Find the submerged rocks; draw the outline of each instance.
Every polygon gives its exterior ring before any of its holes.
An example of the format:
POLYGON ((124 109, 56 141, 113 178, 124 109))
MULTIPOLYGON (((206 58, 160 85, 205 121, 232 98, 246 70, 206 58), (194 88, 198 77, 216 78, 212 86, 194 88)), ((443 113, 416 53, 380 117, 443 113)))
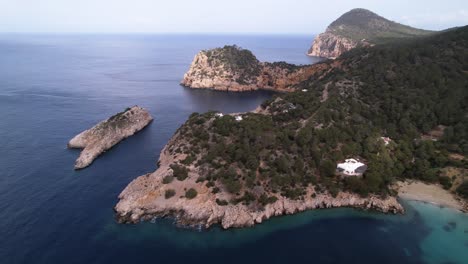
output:
POLYGON ((84 131, 79 134, 70 140, 67 146, 69 148, 82 148, 83 150, 75 163, 74 169, 81 169, 88 166, 102 153, 111 148, 122 140, 132 135, 146 127, 153 119, 148 111, 138 106, 134 106, 109 118, 99 123, 90 129, 84 131))

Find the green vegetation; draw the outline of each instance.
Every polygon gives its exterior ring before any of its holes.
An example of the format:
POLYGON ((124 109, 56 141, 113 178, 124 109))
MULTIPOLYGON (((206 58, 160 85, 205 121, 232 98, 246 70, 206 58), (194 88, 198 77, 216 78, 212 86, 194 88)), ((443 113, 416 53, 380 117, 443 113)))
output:
MULTIPOLYGON (((429 182, 439 182, 449 187, 448 179, 440 178, 440 169, 448 166, 467 167, 466 161, 455 161, 449 158, 450 152, 468 156, 468 37, 468 26, 456 30, 399 44, 380 45, 370 48, 352 50, 340 58, 340 67, 334 69, 321 78, 312 78, 300 84, 297 92, 282 94, 262 104, 263 114, 248 113, 243 115, 243 121, 235 121, 234 116, 215 117, 213 112, 192 114, 189 119, 178 131, 179 137, 170 148, 170 152, 187 154, 190 159, 172 167, 175 177, 185 179, 187 172, 184 164, 192 164, 202 174, 199 180, 207 182, 206 186, 213 189, 213 194, 222 189, 235 197, 230 203, 238 203, 264 205, 275 201, 279 195, 294 199, 304 199, 306 187, 313 185, 318 193, 327 192, 334 196, 341 190, 356 192, 363 196, 370 194, 392 195, 388 186, 397 179, 417 179, 429 182), (336 163, 351 157, 360 159, 369 166, 362 178, 348 177, 344 180, 335 173, 336 163), (438 126, 446 127, 443 136, 439 141, 425 140, 420 137, 438 126), (389 136, 393 143, 385 147, 381 136, 389 136), (327 86, 328 99, 321 102, 321 96, 327 86)), ((460 189, 461 194, 466 193, 465 183, 460 189)))
POLYGON ((165 199, 168 199, 174 196, 175 196, 176 193, 174 189, 167 189, 165 192, 165 199))
POLYGON ((198 193, 197 192, 195 189, 191 188, 187 190, 185 194, 185 197, 188 199, 192 199, 196 197, 198 193))
POLYGON ((169 176, 165 176, 162 181, 163 184, 168 184, 172 182, 174 178, 174 176, 170 175, 169 176))
POLYGON ((467 199, 468 199, 468 181, 464 181, 457 189, 456 192, 461 196, 467 199))
POLYGON ((177 180, 181 181, 185 180, 188 176, 188 169, 183 166, 175 164, 173 164, 169 167, 173 170, 173 176, 178 179, 177 180))
POLYGON ((260 63, 251 51, 243 49, 235 45, 231 46, 227 45, 222 48, 218 48, 204 51, 208 58, 208 62, 211 66, 218 67, 222 65, 229 71, 239 73, 239 75, 236 81, 241 84, 245 84, 249 83, 255 79, 260 72, 260 63))
POLYGON ((333 32, 333 33, 353 40, 359 42, 364 39, 373 43, 380 44, 395 40, 395 39, 400 40, 404 38, 411 38, 425 36, 435 33, 433 31, 421 30, 397 23, 386 19, 366 9, 353 9, 343 15, 332 23, 330 25, 327 30, 333 32))

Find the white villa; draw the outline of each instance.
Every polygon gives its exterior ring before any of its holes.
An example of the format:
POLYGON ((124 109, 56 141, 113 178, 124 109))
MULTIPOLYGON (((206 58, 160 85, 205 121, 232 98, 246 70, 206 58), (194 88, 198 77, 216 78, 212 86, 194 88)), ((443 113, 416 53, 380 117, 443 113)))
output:
POLYGON ((243 120, 242 116, 238 115, 236 117, 235 115, 235 120, 238 121, 242 121, 243 120))
POLYGON ((388 137, 381 137, 381 138, 383 141, 385 146, 389 145, 392 140, 388 137))
POLYGON ((367 165, 358 161, 355 159, 346 159, 344 163, 338 163, 337 167, 337 171, 347 176, 362 176, 362 175, 367 169, 367 165))
POLYGON ((302 92, 307 92, 309 90, 307 89, 302 89, 302 92))
POLYGON ((223 114, 218 112, 219 113, 215 113, 215 117, 223 117, 223 114))

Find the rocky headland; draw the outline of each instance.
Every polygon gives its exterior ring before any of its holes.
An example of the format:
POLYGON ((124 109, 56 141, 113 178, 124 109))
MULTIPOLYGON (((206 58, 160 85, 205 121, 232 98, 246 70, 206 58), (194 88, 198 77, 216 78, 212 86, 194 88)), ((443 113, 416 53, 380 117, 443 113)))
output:
POLYGON ((261 62, 249 51, 234 45, 221 48, 200 51, 195 57, 189 69, 185 74, 181 83, 184 86, 192 88, 203 88, 216 90, 237 92, 258 90, 260 89, 287 92, 294 91, 298 84, 312 77, 318 78, 323 74, 331 69, 330 64, 320 64, 301 66, 280 62, 271 63, 265 62, 261 62))
POLYGON ((314 56, 334 59, 338 57, 342 54, 356 47, 366 47, 405 38, 412 38, 422 36, 426 36, 433 33, 433 31, 421 30, 397 23, 384 18, 368 10, 358 8, 350 11, 344 14, 328 26, 325 32, 318 35, 314 40, 312 45, 307 53, 310 56, 314 56))
POLYGON ((153 119, 148 111, 138 106, 134 106, 109 118, 99 123, 93 127, 80 133, 70 140, 67 146, 69 148, 76 148, 83 149, 75 163, 74 169, 82 169, 90 165, 98 156, 124 139, 131 136, 148 125, 153 119))
MULTIPOLYGON (((215 224, 221 225, 224 229, 236 227, 249 227, 262 222, 272 217, 290 214, 312 209, 342 207, 349 207, 367 210, 373 210, 393 214, 404 213, 404 209, 395 197, 389 196, 385 198, 373 195, 365 198, 349 192, 340 192, 336 195, 315 190, 314 186, 309 186, 303 199, 295 200, 279 195, 275 196, 263 205, 257 204, 247 204, 240 202, 235 204, 226 202, 235 200, 237 196, 223 189, 216 192, 199 179, 207 173, 197 166, 189 166, 186 178, 182 180, 178 179, 172 165, 186 159, 188 155, 177 153, 176 149, 187 143, 181 138, 178 132, 160 153, 159 167, 156 171, 139 177, 132 181, 119 195, 119 201, 115 208, 117 220, 121 223, 136 223, 140 221, 160 217, 170 217, 175 219, 177 223, 186 226, 199 226, 207 228, 215 224), (192 189, 196 191, 196 197, 187 197, 187 191, 192 189)), ((259 186, 256 191, 265 195, 263 188, 259 186)))

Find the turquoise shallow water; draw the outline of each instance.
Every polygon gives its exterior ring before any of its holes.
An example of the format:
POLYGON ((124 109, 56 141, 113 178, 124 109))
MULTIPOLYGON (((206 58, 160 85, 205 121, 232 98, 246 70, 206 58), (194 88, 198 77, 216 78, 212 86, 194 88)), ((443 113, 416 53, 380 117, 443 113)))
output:
POLYGON ((0 224, 0 263, 12 264, 23 263, 199 263, 468 263, 468 215, 422 203, 407 202, 407 215, 392 216, 346 209, 317 210, 272 219, 252 228, 225 231, 218 228, 200 231, 178 228, 168 219, 134 225, 120 225, 115 222, 113 208, 122 189, 135 177, 155 170, 159 153, 170 137, 192 112, 213 110, 235 112, 251 110, 273 95, 267 92, 229 93, 182 88, 179 82, 197 51, 227 44, 236 44, 252 50, 263 61, 285 60, 298 65, 317 61, 304 55, 313 36, 269 36, 125 35, 0 35, 0 224), (70 138, 99 121, 134 104, 146 107, 156 120, 143 131, 117 145, 84 170, 74 171, 72 167, 79 151, 65 149, 70 138))

